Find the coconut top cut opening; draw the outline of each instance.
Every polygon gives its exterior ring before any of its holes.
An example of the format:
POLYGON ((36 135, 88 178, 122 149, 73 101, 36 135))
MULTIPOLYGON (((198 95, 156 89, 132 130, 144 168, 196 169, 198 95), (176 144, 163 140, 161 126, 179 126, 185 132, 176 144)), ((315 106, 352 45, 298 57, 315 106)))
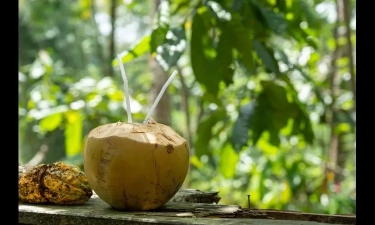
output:
POLYGON ((145 124, 141 123, 128 123, 119 122, 115 123, 112 123, 99 126, 95 128, 89 133, 89 137, 97 139, 102 139, 111 137, 126 138, 138 142, 163 145, 172 145, 176 146, 186 143, 186 140, 183 138, 170 127, 163 124, 155 123, 149 123, 145 124))

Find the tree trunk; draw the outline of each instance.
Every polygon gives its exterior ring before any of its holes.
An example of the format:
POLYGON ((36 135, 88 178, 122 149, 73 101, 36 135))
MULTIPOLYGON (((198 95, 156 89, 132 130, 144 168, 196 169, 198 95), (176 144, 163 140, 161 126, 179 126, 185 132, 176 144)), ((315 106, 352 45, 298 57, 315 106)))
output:
MULTIPOLYGON (((351 76, 350 81, 349 89, 351 89, 353 96, 354 105, 353 110, 355 113, 356 109, 356 93, 355 74, 352 43, 351 40, 351 31, 350 24, 351 16, 350 14, 351 10, 349 0, 337 0, 338 23, 345 25, 345 33, 342 35, 346 38, 347 42, 345 46, 340 46, 340 51, 342 52, 342 56, 348 57, 349 61, 348 65, 348 69, 351 76)), ((335 157, 336 162, 335 165, 335 177, 334 182, 339 185, 344 178, 342 172, 346 162, 348 153, 344 150, 342 144, 342 139, 343 135, 342 133, 337 136, 337 153, 335 157)))
POLYGON ((110 38, 109 49, 108 66, 108 76, 113 76, 112 60, 115 58, 115 32, 116 28, 115 24, 116 18, 116 0, 111 0, 110 12, 111 22, 111 29, 110 38))
MULTIPOLYGON (((152 105, 162 88, 168 79, 168 74, 159 64, 156 60, 155 57, 150 55, 149 58, 149 66, 152 73, 153 74, 152 85, 149 95, 149 103, 152 105)), ((171 124, 170 107, 170 96, 168 92, 169 91, 165 91, 154 111, 151 116, 154 120, 158 122, 170 126, 171 124)), ((151 20, 151 24, 152 24, 156 13, 161 1, 159 0, 153 0, 152 3, 152 7, 150 16, 151 20)))
POLYGON ((340 0, 337 0, 336 5, 337 11, 337 19, 335 27, 333 32, 336 46, 334 51, 331 57, 331 68, 329 80, 331 97, 332 100, 330 104, 329 109, 331 115, 329 119, 330 133, 330 140, 328 156, 328 162, 326 174, 326 179, 328 179, 327 183, 329 184, 335 179, 336 175, 336 170, 338 155, 339 140, 337 135, 335 133, 336 121, 336 117, 337 111, 336 103, 338 84, 337 84, 339 76, 339 72, 335 62, 339 59, 341 54, 340 47, 338 42, 339 34, 338 29, 340 25, 341 19, 342 18, 340 0))
POLYGON ((103 48, 100 42, 99 41, 100 33, 98 28, 98 24, 97 24, 95 19, 95 15, 97 11, 96 2, 96 0, 92 0, 91 3, 91 12, 93 24, 94 34, 95 32, 94 37, 96 45, 96 52, 97 54, 99 67, 102 74, 102 76, 109 76, 109 67, 106 62, 105 57, 103 53, 103 48))
POLYGON ((350 81, 351 88, 353 93, 354 107, 354 112, 356 109, 356 87, 355 74, 354 63, 353 50, 351 38, 351 30, 350 26, 351 16, 351 11, 350 0, 341 0, 342 2, 342 8, 345 25, 346 30, 345 35, 347 42, 347 49, 349 61, 349 72, 351 76, 350 81))
POLYGON ((330 89, 332 100, 330 107, 331 116, 330 121, 330 146, 328 158, 328 169, 335 175, 331 178, 335 184, 339 184, 344 178, 342 172, 346 162, 347 154, 342 147, 342 134, 335 134, 335 128, 337 123, 336 119, 336 115, 339 110, 336 105, 336 99, 338 94, 339 80, 339 70, 336 65, 336 61, 340 58, 344 56, 348 56, 349 60, 349 71, 351 75, 351 82, 350 88, 353 93, 354 107, 355 112, 356 96, 354 70, 353 54, 352 49, 350 38, 351 33, 349 24, 350 22, 350 18, 347 18, 350 11, 347 7, 349 7, 347 0, 336 0, 337 14, 337 19, 336 26, 334 32, 336 47, 332 57, 331 64, 332 69, 330 79, 330 89), (339 45, 338 39, 343 37, 342 36, 346 38, 348 42, 346 46, 339 45), (345 24, 346 32, 342 34, 337 31, 341 24, 345 24))

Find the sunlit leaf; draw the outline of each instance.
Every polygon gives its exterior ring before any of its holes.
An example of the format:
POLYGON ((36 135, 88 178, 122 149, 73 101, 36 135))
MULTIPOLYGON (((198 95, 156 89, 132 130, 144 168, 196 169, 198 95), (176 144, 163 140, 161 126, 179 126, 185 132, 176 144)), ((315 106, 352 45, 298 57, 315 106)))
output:
POLYGON ((261 186, 263 186, 261 183, 263 178, 262 173, 257 172, 252 174, 251 173, 250 182, 249 180, 249 185, 250 197, 252 202, 258 202, 260 201, 262 197, 261 194, 262 194, 260 190, 261 190, 261 186))
POLYGON ((199 159, 196 155, 192 155, 194 156, 191 156, 190 160, 191 164, 192 165, 198 168, 198 169, 202 169, 204 166, 204 165, 199 159))
POLYGON ((192 1, 190 0, 179 0, 175 1, 171 1, 171 4, 170 8, 171 8, 173 13, 171 14, 176 14, 181 11, 185 11, 188 10, 190 5, 192 1))
POLYGON ((219 165, 219 169, 222 175, 226 178, 230 178, 234 176, 236 171, 236 167, 239 160, 239 154, 228 144, 226 144, 220 151, 220 158, 219 165))
POLYGON ((335 128, 335 132, 336 134, 340 134, 348 132, 352 129, 351 128, 350 124, 346 123, 342 123, 338 124, 335 128))
MULTIPOLYGON (((121 91, 117 90, 113 92, 108 94, 108 96, 111 100, 116 101, 123 101, 124 97, 124 93, 121 91)), ((93 97, 89 96, 91 97, 91 99, 97 95, 93 95, 93 97)))
MULTIPOLYGON (((122 60, 123 63, 126 63, 134 59, 147 53, 150 49, 150 43, 151 37, 150 35, 146 35, 143 39, 134 46, 131 50, 120 53, 122 60)), ((118 66, 118 62, 117 58, 112 61, 112 65, 114 66, 118 66)))
MULTIPOLYGON (((27 115, 27 117, 34 118, 32 119, 39 120, 48 116, 53 115, 51 114, 61 113, 65 112, 69 110, 69 107, 65 105, 60 105, 53 108, 47 108, 41 109, 39 110, 34 108, 29 111, 27 115)), ((34 104, 33 102, 32 104, 34 104)))
POLYGON ((62 121, 62 113, 55 113, 57 114, 53 114, 42 119, 39 124, 41 132, 52 131, 59 127, 62 121))
POLYGON ((65 140, 66 154, 69 158, 69 156, 73 156, 81 152, 82 152, 82 139, 83 119, 81 113, 77 111, 69 111, 65 113, 66 122, 65 135, 65 140))
POLYGON ((278 148, 271 144, 270 143, 270 132, 266 131, 264 131, 259 139, 257 143, 257 145, 265 154, 270 155, 276 155, 278 152, 278 148))

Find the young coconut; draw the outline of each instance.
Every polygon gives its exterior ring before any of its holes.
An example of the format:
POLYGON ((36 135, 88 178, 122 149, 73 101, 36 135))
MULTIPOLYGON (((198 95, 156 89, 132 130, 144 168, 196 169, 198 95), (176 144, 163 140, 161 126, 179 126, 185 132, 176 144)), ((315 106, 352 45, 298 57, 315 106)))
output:
MULTIPOLYGON (((100 126, 90 131, 85 147, 84 154, 84 167, 87 178, 91 187, 102 200, 113 207, 120 210, 148 210, 155 209, 165 204, 177 193, 185 179, 189 168, 189 159, 190 155, 186 140, 176 133, 171 127, 157 123, 148 119, 163 93, 177 72, 175 71, 164 86, 150 110, 144 122, 140 124, 130 122, 125 124, 121 122, 108 124, 100 126)), ((126 95, 129 96, 127 88, 127 82, 124 69, 121 63, 121 70, 124 81, 126 95)), ((131 121, 129 98, 126 98, 128 115, 128 121, 131 121)), ((119 62, 122 61, 118 55, 119 62)))

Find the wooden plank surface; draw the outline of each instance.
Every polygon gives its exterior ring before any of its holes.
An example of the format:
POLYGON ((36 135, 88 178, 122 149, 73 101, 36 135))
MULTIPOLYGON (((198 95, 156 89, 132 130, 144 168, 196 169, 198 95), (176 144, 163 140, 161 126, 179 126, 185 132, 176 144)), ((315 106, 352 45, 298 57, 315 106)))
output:
MULTIPOLYGON (((202 203, 197 203, 185 202, 178 201, 178 199, 172 200, 163 207, 157 210, 149 211, 134 211, 124 212, 113 209, 99 198, 96 194, 84 204, 75 206, 42 205, 19 203, 19 224, 62 225, 118 225, 127 224, 136 225, 161 224, 165 225, 206 224, 211 225, 215 224, 224 225, 240 224, 265 225, 314 225, 333 224, 331 223, 321 223, 312 221, 294 220, 280 220, 274 219, 263 210, 246 210, 236 205, 226 205, 202 203)), ((212 192, 208 194, 214 197, 217 193, 212 192)), ((355 215, 352 219, 355 225, 355 215)), ((335 224, 349 224, 347 222, 335 224)), ((289 212, 294 215, 296 213, 289 212)))

